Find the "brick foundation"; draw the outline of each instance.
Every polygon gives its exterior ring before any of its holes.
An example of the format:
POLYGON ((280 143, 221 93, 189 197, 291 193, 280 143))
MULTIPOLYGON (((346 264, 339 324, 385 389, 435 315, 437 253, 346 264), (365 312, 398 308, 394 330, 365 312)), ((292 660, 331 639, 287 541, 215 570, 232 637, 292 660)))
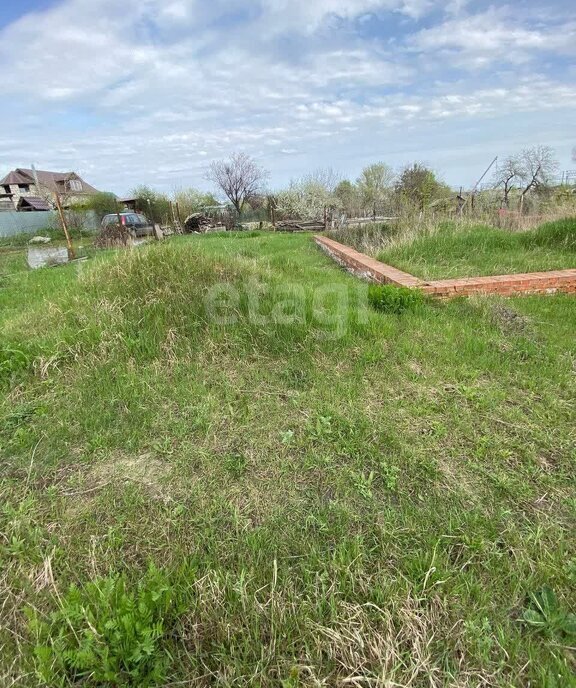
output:
POLYGON ((378 261, 347 246, 323 236, 314 236, 317 244, 333 258, 351 272, 376 282, 400 286, 421 288, 425 293, 442 298, 470 295, 476 293, 493 293, 502 295, 563 292, 568 293, 576 293, 576 269, 542 272, 430 281, 425 281, 378 261))
POLYGON ((409 287, 422 286, 426 282, 379 261, 357 251, 352 248, 323 236, 318 235, 314 237, 317 244, 334 259, 350 271, 377 282, 409 287))

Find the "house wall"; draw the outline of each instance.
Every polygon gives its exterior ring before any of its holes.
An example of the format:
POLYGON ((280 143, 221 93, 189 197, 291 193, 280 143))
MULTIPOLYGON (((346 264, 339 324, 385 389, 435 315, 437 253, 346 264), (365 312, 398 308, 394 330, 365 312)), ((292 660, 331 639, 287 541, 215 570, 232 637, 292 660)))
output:
MULTIPOLYGON (((21 190, 17 185, 10 185, 10 189, 12 194, 12 202, 15 208, 17 208, 18 202, 21 197, 39 197, 44 199, 53 206, 56 204, 55 195, 49 188, 40 185, 38 188, 35 184, 31 184, 28 191, 21 190)), ((61 194, 62 203, 67 207, 72 204, 85 202, 88 195, 84 194, 73 195, 69 192, 65 194, 61 194)))
MULTIPOLYGON (((41 234, 42 230, 61 227, 57 211, 27 212, 6 211, 0 213, 0 237, 8 237, 20 233, 41 234)), ((92 210, 81 214, 82 220, 83 228, 87 230, 96 230, 99 226, 98 218, 92 210)))
POLYGON ((12 203, 16 209, 18 202, 21 197, 30 197, 37 196, 44 197, 43 193, 38 193, 36 186, 34 184, 30 184, 29 191, 25 191, 21 190, 17 184, 11 184, 10 187, 10 191, 12 194, 12 203))

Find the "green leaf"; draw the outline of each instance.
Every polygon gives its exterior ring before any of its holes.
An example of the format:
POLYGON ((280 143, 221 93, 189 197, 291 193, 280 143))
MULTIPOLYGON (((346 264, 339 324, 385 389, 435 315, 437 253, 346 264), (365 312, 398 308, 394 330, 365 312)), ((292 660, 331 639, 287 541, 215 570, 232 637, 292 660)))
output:
POLYGON ((538 612, 532 609, 525 609, 523 615, 523 620, 527 623, 533 626, 542 627, 546 626, 546 621, 544 617, 538 612))
POLYGON ((576 615, 571 613, 567 613, 560 625, 560 629, 566 634, 570 636, 576 636, 576 615))

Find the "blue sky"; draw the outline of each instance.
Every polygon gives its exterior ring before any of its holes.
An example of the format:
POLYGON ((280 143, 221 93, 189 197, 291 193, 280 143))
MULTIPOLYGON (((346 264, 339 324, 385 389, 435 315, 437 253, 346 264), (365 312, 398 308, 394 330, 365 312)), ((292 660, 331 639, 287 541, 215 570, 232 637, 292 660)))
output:
POLYGON ((209 162, 241 149, 254 156, 270 173, 271 189, 315 169, 330 166, 348 178, 355 179, 363 166, 382 159, 396 169, 416 160, 430 164, 449 184, 470 186, 495 155, 504 156, 537 143, 554 147, 562 170, 575 167, 570 154, 576 142, 576 19, 571 1, 497 3, 443 0, 135 0, 2 0, 0 7, 0 174, 35 163, 39 169, 76 170, 95 186, 121 194, 144 182, 167 192, 186 186, 210 188, 204 177, 209 162))

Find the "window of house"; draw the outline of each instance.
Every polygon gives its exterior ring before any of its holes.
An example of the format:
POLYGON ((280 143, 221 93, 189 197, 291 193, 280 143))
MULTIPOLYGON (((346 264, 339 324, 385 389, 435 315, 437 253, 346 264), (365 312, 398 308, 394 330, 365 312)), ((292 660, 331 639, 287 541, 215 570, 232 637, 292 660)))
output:
POLYGON ((69 180, 68 185, 69 183, 69 189, 72 191, 82 191, 82 184, 80 180, 76 180, 72 179, 73 180, 69 180))
POLYGON ((29 192, 30 190, 30 185, 28 184, 18 184, 18 187, 20 191, 29 192))
POLYGON ((9 194, 11 193, 10 189, 10 185, 4 185, 3 187, 4 193, 9 194))

